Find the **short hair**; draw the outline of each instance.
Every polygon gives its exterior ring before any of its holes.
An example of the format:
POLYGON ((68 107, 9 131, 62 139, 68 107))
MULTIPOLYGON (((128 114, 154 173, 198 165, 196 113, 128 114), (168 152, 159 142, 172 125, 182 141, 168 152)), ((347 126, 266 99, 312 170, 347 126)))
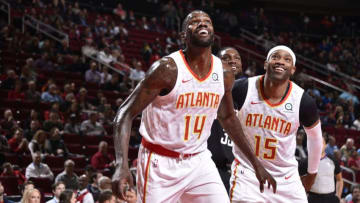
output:
POLYGON ((351 192, 352 193, 353 193, 355 189, 359 189, 360 191, 360 184, 353 186, 351 192))
POLYGON ((237 49, 233 47, 227 46, 228 47, 224 47, 219 50, 217 54, 217 55, 220 59, 220 56, 221 52, 228 49, 232 49, 237 51, 237 49))
POLYGON ((59 181, 53 184, 52 185, 52 191, 55 191, 56 190, 56 186, 57 187, 61 184, 65 185, 66 184, 62 181, 59 181))
POLYGON ((103 203, 108 200, 111 200, 112 196, 114 196, 113 192, 110 190, 104 190, 104 191, 100 193, 98 201, 100 202, 98 203, 103 203))
POLYGON ((70 203, 70 201, 74 192, 73 190, 67 189, 63 191, 60 195, 59 199, 59 203, 70 203))
POLYGON ((187 24, 189 20, 190 16, 190 14, 198 12, 200 13, 204 13, 209 16, 210 16, 209 14, 201 10, 195 10, 191 12, 185 17, 185 19, 183 21, 182 26, 182 30, 180 31, 184 32, 186 30, 187 24))
POLYGON ((74 166, 75 166, 75 162, 73 160, 69 159, 64 162, 64 167, 66 167, 66 165, 71 164, 74 166))

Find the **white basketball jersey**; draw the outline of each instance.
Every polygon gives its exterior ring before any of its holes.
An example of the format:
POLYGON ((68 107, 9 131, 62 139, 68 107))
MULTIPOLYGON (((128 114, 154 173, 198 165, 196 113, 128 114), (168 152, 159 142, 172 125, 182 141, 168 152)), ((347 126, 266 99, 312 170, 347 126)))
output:
POLYGON ((192 71, 186 61, 182 51, 180 50, 169 55, 176 63, 178 72, 176 84, 169 94, 163 96, 159 96, 151 103, 147 107, 142 113, 142 117, 140 129, 141 135, 149 142, 160 145, 170 150, 182 153, 195 153, 203 151, 207 149, 207 140, 210 134, 210 130, 213 122, 217 115, 217 111, 224 93, 224 88, 223 69, 221 60, 217 57, 212 55, 211 60, 211 68, 208 74, 203 79, 199 78, 192 71))
MULTIPOLYGON (((264 76, 256 76, 248 79, 248 86, 247 95, 244 103, 237 115, 241 122, 241 126, 251 145, 256 155, 266 169, 276 178, 280 178, 289 177, 296 173, 298 164, 295 158, 296 140, 296 134, 300 124, 299 119, 299 115, 300 103, 304 90, 291 81, 287 94, 281 102, 276 104, 272 104, 264 99, 262 86, 260 86, 264 76)), ((253 170, 253 168, 251 164, 237 146, 234 145, 233 151, 236 158, 246 167, 253 170)))

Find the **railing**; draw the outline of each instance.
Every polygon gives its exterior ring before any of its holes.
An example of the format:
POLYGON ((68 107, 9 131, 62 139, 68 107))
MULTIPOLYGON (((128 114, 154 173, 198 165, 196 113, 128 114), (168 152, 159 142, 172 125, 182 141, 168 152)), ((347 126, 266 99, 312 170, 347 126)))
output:
MULTIPOLYGON (((302 73, 302 74, 310 79, 315 81, 321 84, 322 85, 326 86, 341 92, 344 92, 345 90, 335 86, 322 80, 317 78, 304 73, 302 73)), ((266 59, 266 56, 263 55, 255 52, 242 46, 238 45, 235 46, 235 47, 249 54, 250 55, 252 55, 261 59, 264 60, 266 59)))
POLYGON ((1 10, 8 14, 8 25, 12 24, 11 23, 11 7, 9 3, 4 0, 0 0, 0 4, 1 3, 7 7, 7 9, 3 7, 5 6, 0 6, 0 10, 1 10))
POLYGON ((68 47, 69 45, 69 35, 53 27, 38 20, 33 17, 28 15, 24 15, 22 19, 22 30, 23 34, 25 31, 25 27, 26 25, 34 29, 38 32, 40 32, 53 39, 61 43, 64 39, 66 40, 68 47))
POLYGON ((344 171, 351 174, 352 176, 352 180, 350 180, 343 178, 343 181, 353 186, 358 185, 358 183, 356 183, 356 177, 355 172, 351 169, 347 167, 343 166, 340 166, 342 170, 343 171, 344 171))
MULTIPOLYGON (((296 54, 299 64, 304 65, 305 67, 322 74, 326 76, 330 76, 330 73, 334 75, 339 79, 345 79, 343 78, 350 80, 354 82, 360 83, 360 80, 356 78, 343 73, 327 69, 327 67, 323 64, 321 64, 313 60, 298 54, 296 54)), ((258 38, 260 37, 251 32, 247 30, 241 28, 241 31, 240 36, 258 46, 261 46, 266 51, 270 48, 276 45, 277 43, 272 41, 258 38)), ((353 84, 351 86, 355 87, 360 90, 360 86, 353 84)))
MULTIPOLYGON (((97 58, 90 55, 85 54, 83 55, 91 59, 92 60, 97 62, 99 66, 102 65, 109 68, 114 71, 122 75, 124 75, 126 74, 116 68, 108 64, 97 58)), ((126 68, 131 68, 129 67, 125 64, 127 66, 122 66, 126 68)), ((117 62, 116 62, 117 64, 122 65, 121 63, 117 62)))

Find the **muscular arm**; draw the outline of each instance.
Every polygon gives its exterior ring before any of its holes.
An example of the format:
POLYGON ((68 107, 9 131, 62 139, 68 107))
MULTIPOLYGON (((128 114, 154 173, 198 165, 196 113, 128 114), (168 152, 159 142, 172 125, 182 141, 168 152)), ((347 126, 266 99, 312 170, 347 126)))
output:
POLYGON ((276 192, 276 183, 274 179, 266 171, 256 157, 253 151, 250 147, 250 144, 244 134, 239 120, 235 114, 232 93, 232 89, 234 82, 234 77, 233 73, 230 68, 227 64, 223 64, 224 70, 224 75, 225 93, 223 98, 220 104, 218 112, 218 119, 220 123, 225 130, 238 147, 241 149, 244 154, 252 164, 255 170, 257 178, 259 179, 261 193, 263 190, 263 185, 267 180, 269 188, 271 183, 273 187, 273 191, 276 192))
POLYGON ((161 92, 165 90, 169 91, 173 88, 176 82, 177 74, 177 70, 175 62, 170 58, 164 58, 156 62, 155 62, 147 73, 144 79, 142 80, 131 94, 119 108, 115 117, 115 129, 114 139, 116 159, 116 163, 122 165, 120 166, 122 169, 128 170, 128 148, 129 142, 132 123, 133 118, 146 108, 146 106, 152 102, 161 92))
POLYGON ((342 174, 341 172, 337 174, 336 175, 336 196, 340 199, 341 199, 343 188, 343 183, 342 174))

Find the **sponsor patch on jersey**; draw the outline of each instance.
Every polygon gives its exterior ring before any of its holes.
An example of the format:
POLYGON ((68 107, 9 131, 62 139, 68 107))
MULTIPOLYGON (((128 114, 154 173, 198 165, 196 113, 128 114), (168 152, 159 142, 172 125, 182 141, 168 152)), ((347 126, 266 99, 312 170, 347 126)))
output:
POLYGON ((293 111, 293 105, 291 103, 287 103, 284 105, 285 111, 285 112, 289 112, 292 113, 293 111))

